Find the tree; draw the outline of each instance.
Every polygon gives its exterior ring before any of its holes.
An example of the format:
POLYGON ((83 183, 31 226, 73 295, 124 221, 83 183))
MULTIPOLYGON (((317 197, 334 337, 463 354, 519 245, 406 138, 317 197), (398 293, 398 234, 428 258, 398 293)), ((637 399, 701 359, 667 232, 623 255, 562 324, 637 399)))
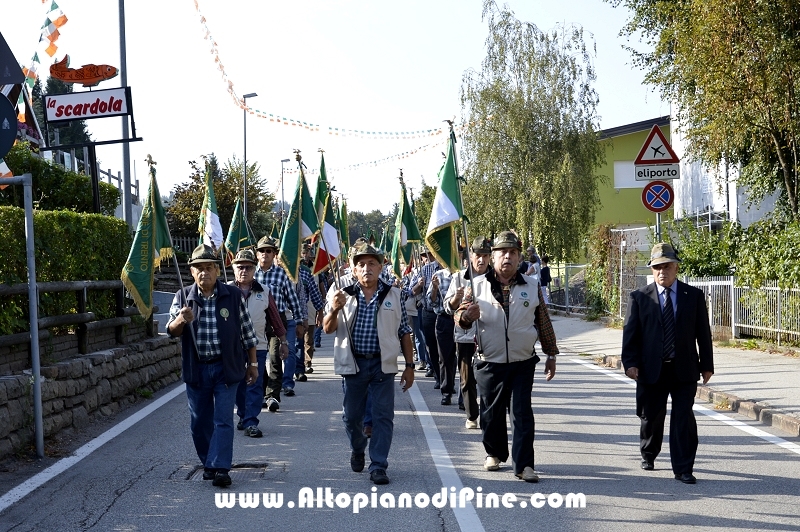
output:
POLYGON ((607 0, 616 6, 623 5, 634 13, 620 33, 627 36, 640 35, 652 52, 639 52, 629 47, 635 64, 647 72, 644 80, 660 88, 664 98, 673 102, 673 112, 685 133, 689 146, 689 156, 713 168, 729 164, 740 165, 739 184, 748 187, 753 201, 758 201, 775 192, 779 192, 779 203, 788 219, 800 220, 798 204, 798 166, 800 162, 800 95, 800 5, 794 0, 779 0, 756 2, 749 0, 677 0, 654 2, 650 0, 607 0))
POLYGON ((515 229, 524 240, 534 242, 539 250, 558 260, 575 259, 593 222, 598 200, 598 181, 602 178, 595 172, 605 158, 598 142, 597 94, 591 86, 596 78, 590 52, 586 46, 582 29, 574 26, 560 26, 546 34, 533 24, 517 20, 509 9, 499 9, 493 0, 485 0, 483 14, 490 27, 481 71, 468 70, 462 79, 461 98, 464 119, 467 123, 460 150, 464 166, 462 170, 466 181, 463 190, 465 211, 471 223, 470 234, 495 234, 506 229, 515 229))
POLYGON ((414 208, 417 224, 421 234, 424 239, 428 225, 433 202, 435 196, 436 188, 426 184, 423 177, 422 186, 419 195, 414 198, 414 208))
MULTIPOLYGON (((172 201, 166 209, 168 221, 173 235, 190 236, 198 235, 198 222, 204 195, 204 178, 207 165, 212 176, 219 217, 223 231, 227 232, 233 215, 236 199, 242 195, 243 162, 235 157, 220 168, 216 157, 213 153, 208 156, 204 156, 205 164, 199 164, 195 161, 189 161, 192 171, 189 183, 177 185, 171 193, 172 201)), ((275 200, 271 193, 266 192, 266 181, 260 177, 258 163, 248 163, 248 215, 250 225, 257 239, 270 233, 273 218, 270 214, 275 200)))

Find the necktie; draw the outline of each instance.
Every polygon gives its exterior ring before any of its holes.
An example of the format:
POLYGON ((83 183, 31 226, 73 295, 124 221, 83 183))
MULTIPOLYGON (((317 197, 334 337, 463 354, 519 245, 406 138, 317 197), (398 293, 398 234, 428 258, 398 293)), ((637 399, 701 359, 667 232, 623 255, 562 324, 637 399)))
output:
POLYGON ((675 357, 675 351, 674 345, 675 337, 675 327, 674 312, 671 297, 671 288, 667 287, 665 290, 665 302, 662 313, 663 335, 663 344, 664 348, 662 358, 665 360, 675 357))

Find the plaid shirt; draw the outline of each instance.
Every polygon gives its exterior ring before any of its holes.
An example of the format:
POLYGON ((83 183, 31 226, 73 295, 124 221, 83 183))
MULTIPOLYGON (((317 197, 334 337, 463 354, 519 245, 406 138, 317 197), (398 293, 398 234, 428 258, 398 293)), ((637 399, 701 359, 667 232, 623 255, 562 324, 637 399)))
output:
MULTIPOLYGON (((202 291, 198 290, 202 305, 199 315, 195 317, 198 322, 197 334, 196 334, 198 357, 201 361, 210 360, 222 357, 215 314, 216 310, 217 291, 215 286, 213 294, 208 298, 203 295, 202 291)), ((239 311, 239 318, 241 325, 240 337, 243 348, 246 352, 249 348, 256 346, 258 342, 251 318, 246 306, 244 299, 240 298, 239 311)), ((176 296, 173 300, 167 326, 176 319, 183 305, 180 298, 176 296)))
POLYGON ((293 284, 284 270, 275 263, 267 270, 262 270, 260 266, 256 269, 255 278, 260 284, 269 286, 279 312, 284 313, 288 307, 292 312, 294 319, 298 319, 302 315, 302 306, 297 295, 296 287, 293 284))
POLYGON ((308 318, 307 313, 307 305, 309 297, 316 311, 323 309, 325 304, 320 293, 319 288, 308 268, 301 266, 299 269, 299 274, 298 291, 302 289, 303 295, 300 299, 304 313, 304 319, 308 318))
POLYGON ((426 292, 425 299, 425 304, 437 314, 441 314, 445 313, 444 306, 444 298, 452 281, 452 276, 449 270, 442 269, 437 271, 436 271, 432 277, 438 277, 439 281, 438 297, 435 302, 432 300, 433 284, 431 283, 426 292))
MULTIPOLYGON (((441 269, 437 261, 432 261, 422 267, 414 276, 411 281, 411 285, 413 286, 418 282, 419 278, 423 278, 425 282, 423 287, 422 294, 426 294, 433 275, 437 270, 441 269)), ((434 309, 430 306, 430 302, 427 297, 423 297, 423 308, 434 313, 434 309)))
MULTIPOLYGON (((556 356, 559 352, 555 335, 546 305, 542 296, 541 287, 537 285, 539 303, 535 310, 534 324, 537 330, 543 353, 556 356)), ((507 324, 509 313, 509 298, 510 288, 516 284, 520 278, 520 273, 510 280, 509 285, 502 285, 497 279, 494 271, 490 269, 485 275, 492 288, 492 294, 497 302, 501 304, 505 314, 507 324)), ((455 314, 455 321, 460 327, 466 324, 460 323, 462 314, 473 302, 473 295, 471 286, 467 286, 464 296, 461 304, 455 314)))
MULTIPOLYGON (((381 283, 385 286, 391 286, 379 280, 379 285, 369 302, 367 302, 360 285, 356 283, 358 300, 356 317, 352 332, 353 352, 362 355, 381 353, 377 327, 377 314, 378 306, 377 302, 381 287, 381 283)), ((406 334, 410 334, 412 330, 409 324, 405 307, 401 305, 401 320, 398 335, 399 339, 406 334)))

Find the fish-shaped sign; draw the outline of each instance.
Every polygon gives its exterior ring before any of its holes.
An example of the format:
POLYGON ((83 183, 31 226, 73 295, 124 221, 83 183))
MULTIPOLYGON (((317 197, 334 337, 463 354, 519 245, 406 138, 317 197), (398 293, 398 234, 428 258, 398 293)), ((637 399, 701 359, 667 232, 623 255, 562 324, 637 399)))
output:
POLYGON ((84 87, 91 87, 96 86, 101 82, 113 78, 118 75, 118 68, 108 65, 102 65, 86 64, 77 69, 69 68, 69 55, 66 55, 61 61, 57 62, 50 66, 50 72, 51 76, 64 82, 73 84, 78 83, 82 83, 84 87))

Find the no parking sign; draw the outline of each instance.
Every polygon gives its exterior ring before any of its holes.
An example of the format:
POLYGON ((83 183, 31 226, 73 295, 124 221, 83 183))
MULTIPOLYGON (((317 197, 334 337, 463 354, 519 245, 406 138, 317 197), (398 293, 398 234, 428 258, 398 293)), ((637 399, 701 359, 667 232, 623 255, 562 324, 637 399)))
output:
POLYGON ((659 213, 668 209, 672 206, 674 199, 674 192, 671 186, 667 183, 663 181, 651 181, 643 188, 642 195, 642 202, 645 207, 652 212, 659 213))

